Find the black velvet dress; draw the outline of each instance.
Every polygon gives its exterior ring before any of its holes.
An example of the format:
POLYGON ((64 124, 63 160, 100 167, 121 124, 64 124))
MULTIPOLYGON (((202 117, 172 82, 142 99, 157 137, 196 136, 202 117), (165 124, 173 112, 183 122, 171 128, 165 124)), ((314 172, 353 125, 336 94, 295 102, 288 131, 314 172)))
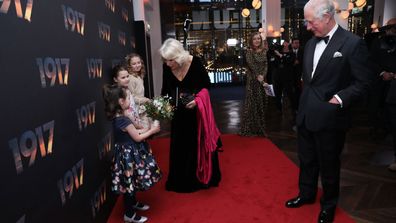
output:
MULTIPOLYGON (((191 65, 187 73, 181 82, 174 76, 169 67, 164 64, 163 71, 163 78, 162 95, 168 95, 172 97, 172 102, 176 107, 175 113, 171 123, 171 138, 170 143, 169 172, 166 187, 167 191, 183 192, 187 193, 212 186, 217 186, 221 179, 221 177, 217 152, 214 152, 212 158, 212 176, 208 185, 201 184, 196 176, 197 162, 197 108, 189 109, 182 105, 180 100, 175 99, 183 93, 194 94, 198 93, 203 88, 210 89, 210 80, 208 75, 199 58, 193 57, 191 65)), ((217 147, 221 146, 220 139, 217 147)))

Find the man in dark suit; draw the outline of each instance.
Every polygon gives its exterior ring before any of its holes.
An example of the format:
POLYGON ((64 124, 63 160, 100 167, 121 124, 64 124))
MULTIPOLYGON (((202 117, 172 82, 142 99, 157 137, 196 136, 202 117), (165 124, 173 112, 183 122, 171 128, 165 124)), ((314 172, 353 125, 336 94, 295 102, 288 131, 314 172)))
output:
MULTIPOLYGON (((292 39, 291 48, 294 55, 293 70, 293 96, 292 100, 293 100, 292 104, 294 104, 297 112, 298 109, 298 104, 301 93, 301 86, 302 88, 301 81, 302 72, 303 54, 303 50, 301 46, 300 45, 300 41, 297 37, 292 39)), ((297 114, 292 114, 294 115, 293 119, 294 123, 293 124, 295 125, 295 115, 297 114)), ((295 126, 292 128, 295 129, 295 126)))
POLYGON ((295 56, 295 59, 293 65, 293 71, 295 78, 296 82, 300 83, 302 71, 303 53, 303 50, 301 46, 300 45, 300 40, 297 38, 293 38, 291 44, 291 49, 295 56))
POLYGON ((372 73, 369 66, 368 51, 364 41, 360 38, 341 28, 335 21, 334 16, 335 12, 333 0, 311 0, 304 6, 304 15, 308 31, 313 32, 314 37, 307 42, 304 52, 303 65, 303 89, 300 99, 297 117, 298 137, 298 154, 300 162, 299 191, 298 196, 286 202, 286 207, 295 208, 314 202, 316 197, 318 178, 320 174, 323 191, 323 195, 321 199, 321 209, 317 222, 333 222, 335 210, 339 195, 340 167, 340 155, 342 151, 345 139, 346 131, 349 125, 349 110, 351 103, 365 92, 368 88, 372 73))
POLYGON ((395 161, 388 166, 389 171, 396 171, 396 62, 396 17, 388 21, 386 26, 382 27, 381 26, 381 30, 386 34, 377 40, 379 41, 374 41, 372 49, 373 56, 376 66, 376 73, 385 83, 389 85, 388 91, 385 100, 387 106, 389 118, 388 119, 390 123, 390 128, 393 140, 394 153, 395 157, 395 161))

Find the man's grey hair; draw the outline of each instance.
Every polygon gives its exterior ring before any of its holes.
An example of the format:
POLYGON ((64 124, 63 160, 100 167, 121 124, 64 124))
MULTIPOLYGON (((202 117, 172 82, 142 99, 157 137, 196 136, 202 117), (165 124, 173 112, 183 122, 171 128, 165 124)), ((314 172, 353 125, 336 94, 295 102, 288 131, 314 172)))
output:
POLYGON ((304 7, 304 11, 308 9, 314 10, 313 11, 315 19, 316 18, 321 20, 326 13, 330 15, 332 17, 334 17, 335 12, 335 8, 333 0, 309 0, 304 7))

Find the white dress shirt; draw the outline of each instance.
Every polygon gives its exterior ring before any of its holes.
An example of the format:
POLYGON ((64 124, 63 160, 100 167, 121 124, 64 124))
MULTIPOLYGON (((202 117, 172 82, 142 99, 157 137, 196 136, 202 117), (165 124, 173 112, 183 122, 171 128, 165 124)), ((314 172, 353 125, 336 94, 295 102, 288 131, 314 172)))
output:
MULTIPOLYGON (((338 27, 340 25, 336 24, 335 25, 327 35, 324 36, 329 36, 329 39, 327 45, 324 40, 317 42, 314 53, 313 64, 313 70, 311 75, 311 79, 312 78, 314 74, 318 63, 322 55, 326 48, 328 43, 330 42, 332 37, 338 28, 338 27)), ((337 95, 334 95, 334 97, 339 101, 341 108, 342 106, 342 102, 341 98, 337 95)))
POLYGON ((314 74, 319 60, 325 49, 326 49, 327 45, 331 40, 331 39, 338 27, 338 24, 336 24, 330 32, 326 35, 324 36, 329 36, 329 40, 327 44, 326 44, 324 40, 317 42, 314 53, 313 64, 313 70, 311 76, 312 78, 314 74))

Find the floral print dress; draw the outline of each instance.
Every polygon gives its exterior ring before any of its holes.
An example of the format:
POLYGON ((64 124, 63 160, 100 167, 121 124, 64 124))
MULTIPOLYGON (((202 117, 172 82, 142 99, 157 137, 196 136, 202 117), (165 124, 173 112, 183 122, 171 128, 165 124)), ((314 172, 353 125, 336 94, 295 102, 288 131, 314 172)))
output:
POLYGON ((112 163, 112 191, 119 193, 133 193, 136 191, 143 191, 150 188, 161 179, 162 174, 156 162, 148 143, 144 141, 142 142, 134 142, 128 133, 124 129, 133 122, 130 119, 124 116, 114 118, 113 123, 114 141, 115 141, 113 162, 112 163))

